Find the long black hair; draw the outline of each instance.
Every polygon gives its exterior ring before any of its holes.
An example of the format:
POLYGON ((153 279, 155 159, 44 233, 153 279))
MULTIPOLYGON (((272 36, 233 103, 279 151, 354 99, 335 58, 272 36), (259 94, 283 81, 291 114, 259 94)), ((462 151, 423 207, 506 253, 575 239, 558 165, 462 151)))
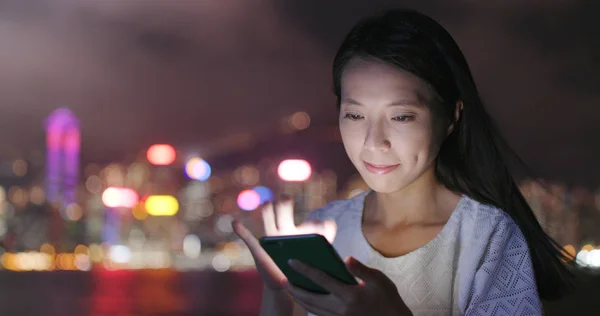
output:
POLYGON ((345 38, 335 57, 333 65, 334 91, 338 99, 338 111, 340 106, 341 76, 346 64, 355 57, 382 61, 412 73, 429 83, 436 91, 440 102, 438 108, 450 124, 455 124, 451 133, 442 143, 436 162, 436 175, 439 181, 450 190, 462 193, 480 202, 502 209, 514 220, 524 235, 529 246, 540 298, 548 300, 560 298, 572 288, 572 273, 564 262, 573 260, 562 249, 560 245, 544 232, 516 183, 509 167, 509 159, 518 158, 505 142, 483 105, 468 65, 460 49, 450 34, 434 20, 416 11, 404 9, 392 9, 360 21, 345 38), (454 121, 457 102, 462 102, 463 108, 457 122, 454 121))

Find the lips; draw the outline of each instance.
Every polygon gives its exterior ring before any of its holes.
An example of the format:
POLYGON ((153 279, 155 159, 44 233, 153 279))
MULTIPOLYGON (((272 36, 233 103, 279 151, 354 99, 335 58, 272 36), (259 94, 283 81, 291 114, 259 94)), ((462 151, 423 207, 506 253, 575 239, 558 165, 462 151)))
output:
POLYGON ((363 162, 367 170, 372 173, 380 175, 389 173, 390 172, 396 169, 400 164, 392 165, 376 165, 368 163, 364 161, 363 162))

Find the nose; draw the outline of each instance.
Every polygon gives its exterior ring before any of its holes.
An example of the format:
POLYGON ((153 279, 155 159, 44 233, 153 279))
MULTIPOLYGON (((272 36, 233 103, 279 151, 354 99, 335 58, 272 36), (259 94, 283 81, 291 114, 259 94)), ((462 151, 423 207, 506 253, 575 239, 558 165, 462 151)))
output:
POLYGON ((365 140, 364 145, 365 149, 372 151, 378 151, 385 152, 391 149, 391 143, 386 133, 384 123, 380 122, 374 122, 370 124, 365 140))

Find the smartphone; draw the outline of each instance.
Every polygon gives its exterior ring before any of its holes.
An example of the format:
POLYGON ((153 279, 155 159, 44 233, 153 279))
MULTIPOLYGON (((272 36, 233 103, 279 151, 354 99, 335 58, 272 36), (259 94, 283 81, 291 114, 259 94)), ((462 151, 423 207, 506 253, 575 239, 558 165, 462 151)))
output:
POLYGON ((285 275, 290 283, 294 285, 315 293, 325 294, 329 294, 329 292, 289 266, 288 259, 294 259, 323 271, 332 277, 344 283, 355 286, 357 282, 353 275, 348 271, 343 261, 332 246, 322 235, 316 234, 307 234, 305 235, 271 236, 267 237, 262 237, 259 241, 263 248, 270 256, 285 275))

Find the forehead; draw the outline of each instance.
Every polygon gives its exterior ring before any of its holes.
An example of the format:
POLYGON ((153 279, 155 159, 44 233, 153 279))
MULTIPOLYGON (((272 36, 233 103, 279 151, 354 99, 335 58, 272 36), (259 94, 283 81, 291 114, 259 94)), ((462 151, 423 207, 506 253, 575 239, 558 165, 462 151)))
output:
POLYGON ((407 71, 379 60, 370 60, 359 58, 352 58, 345 67, 341 77, 341 91, 342 97, 355 98, 370 98, 387 99, 410 98, 429 104, 434 98, 435 93, 430 85, 420 78, 407 71))

